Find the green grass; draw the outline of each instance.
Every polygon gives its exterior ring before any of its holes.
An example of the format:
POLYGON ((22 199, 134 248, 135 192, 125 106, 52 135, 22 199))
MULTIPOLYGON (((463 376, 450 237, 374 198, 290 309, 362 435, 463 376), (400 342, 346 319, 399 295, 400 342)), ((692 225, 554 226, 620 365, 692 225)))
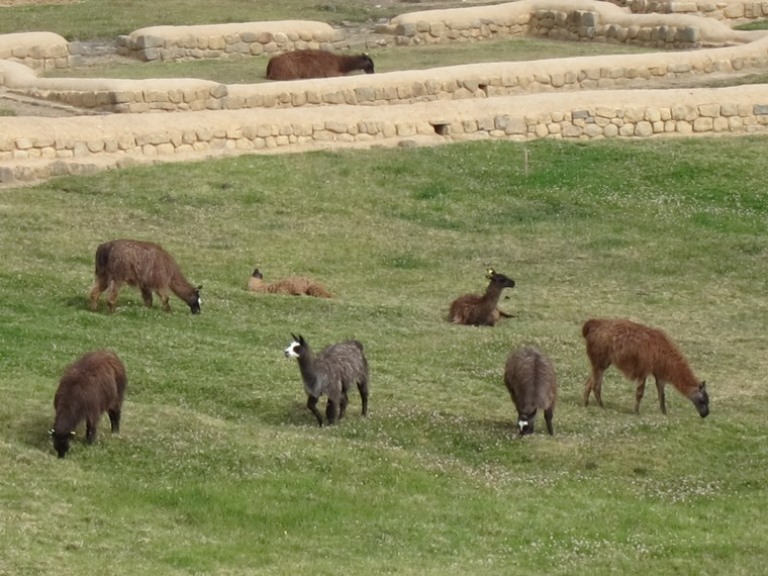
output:
MULTIPOLYGON (((388 72, 400 70, 425 69, 443 66, 468 64, 480 62, 524 61, 541 59, 612 54, 631 54, 649 51, 640 47, 599 43, 572 43, 554 40, 531 38, 515 38, 463 44, 427 45, 408 47, 393 47, 366 50, 375 61, 377 72, 388 72)), ((130 79, 195 77, 228 84, 265 82, 264 73, 267 57, 259 58, 238 58, 234 59, 144 63, 140 61, 124 59, 85 67, 45 71, 44 76, 51 77, 125 78, 130 79)))
POLYGON ((6 247, 0 273, 0 424, 0 574, 405 574, 759 574, 765 565, 766 487, 765 384, 768 353, 765 264, 768 257, 765 138, 587 143, 472 143, 429 148, 259 156, 133 169, 52 180, 39 186, 4 190, 0 196, 0 245, 6 247), (635 417, 632 384, 610 370, 604 386, 605 410, 579 405, 588 368, 579 327, 590 316, 624 316, 667 329, 709 385, 712 414, 702 421, 689 401, 670 390, 667 417, 660 414, 652 385, 635 417), (143 307, 137 290, 123 289, 115 315, 87 310, 95 246, 116 236, 157 240, 174 254, 191 281, 203 284, 203 314, 193 317, 175 297, 171 314, 143 307), (120 436, 110 436, 105 418, 95 447, 82 444, 82 429, 66 460, 55 459, 47 433, 53 418, 52 398, 63 367, 80 354, 97 346, 115 349, 128 367, 129 387, 120 436), (352 336, 364 341, 371 367, 371 415, 361 419, 359 398, 351 396, 349 416, 336 427, 319 429, 307 409, 297 367, 281 355, 293 332, 303 334, 316 348, 352 336), (554 360, 561 385, 552 439, 541 432, 523 440, 515 438, 514 409, 501 381, 505 355, 522 343, 534 343, 554 360), (489 330, 449 325, 442 318, 455 295, 483 290, 488 264, 518 281, 500 306, 516 316, 489 330), (322 281, 337 294, 333 300, 251 295, 243 289, 249 273, 257 264, 270 279, 300 273, 322 281))
MULTIPOLYGON (((219 0, 213 3, 202 0, 166 0, 162 2, 151 0, 81 0, 73 3, 3 7, 0 22, 0 34, 5 33, 45 30, 55 32, 71 40, 79 39, 112 38, 147 26, 166 25, 186 25, 273 20, 309 20, 322 21, 337 25, 344 23, 374 23, 404 12, 427 9, 417 3, 370 0, 283 0, 219 0)), ((467 6, 460 0, 433 0, 427 8, 467 6)))

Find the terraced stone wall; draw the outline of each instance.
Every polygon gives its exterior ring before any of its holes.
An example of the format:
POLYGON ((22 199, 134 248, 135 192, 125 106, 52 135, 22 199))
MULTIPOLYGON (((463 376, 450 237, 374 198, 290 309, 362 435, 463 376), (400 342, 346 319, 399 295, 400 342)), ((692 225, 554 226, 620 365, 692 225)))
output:
POLYGON ((148 62, 160 60, 166 61, 268 56, 279 52, 302 49, 342 50, 349 47, 343 34, 325 23, 309 21, 283 21, 279 22, 252 22, 215 25, 183 26, 160 26, 141 29, 118 38, 118 53, 148 62))

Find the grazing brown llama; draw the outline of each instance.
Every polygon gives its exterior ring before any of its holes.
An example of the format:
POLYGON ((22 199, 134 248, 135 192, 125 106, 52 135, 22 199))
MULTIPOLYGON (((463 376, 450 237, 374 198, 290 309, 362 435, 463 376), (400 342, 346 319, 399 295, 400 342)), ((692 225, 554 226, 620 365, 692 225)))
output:
POLYGON ((157 244, 134 240, 120 239, 98 245, 95 256, 95 283, 90 293, 90 308, 97 311, 99 298, 104 291, 109 289, 107 301, 110 312, 114 312, 119 292, 124 284, 138 288, 141 292, 144 303, 147 307, 152 307, 153 291, 159 296, 165 311, 170 312, 169 296, 171 292, 187 303, 193 315, 201 311, 200 286, 194 286, 187 281, 172 256, 157 244))
POLYGON ((262 274, 257 267, 248 281, 247 287, 249 291, 257 293, 264 293, 299 296, 304 295, 321 298, 332 298, 332 294, 321 284, 307 278, 298 276, 294 277, 290 277, 268 283, 264 281, 262 274))
POLYGON ((518 424, 520 437, 534 432, 534 422, 536 414, 539 409, 543 410, 548 433, 553 436, 553 425, 552 421, 557 394, 557 380, 553 364, 548 358, 535 348, 530 346, 524 346, 509 355, 505 365, 504 382, 518 413, 518 424))
POLYGON ((85 419, 86 425, 86 440, 89 445, 95 442, 99 421, 104 412, 108 413, 113 434, 119 432, 121 411, 127 380, 125 367, 116 354, 102 349, 85 354, 66 369, 60 381, 54 400, 56 414, 53 427, 50 432, 54 448, 60 458, 64 458, 70 447, 70 441, 76 427, 85 419))
POLYGON ((515 284, 514 280, 489 268, 486 278, 490 281, 484 295, 466 294, 457 298, 450 304, 448 320, 456 324, 480 326, 494 326, 502 316, 506 318, 511 316, 497 308, 503 288, 513 288, 515 284))
POLYGON ((293 340, 284 351, 285 357, 297 359, 308 400, 307 407, 317 419, 319 425, 323 426, 323 418, 316 406, 321 396, 327 395, 326 416, 328 424, 333 424, 344 416, 348 402, 348 391, 354 383, 358 389, 362 402, 362 415, 366 416, 368 412, 368 384, 369 380, 368 363, 363 351, 363 346, 358 340, 349 340, 329 346, 314 356, 308 344, 301 335, 297 336, 292 334, 293 340))
POLYGON ((267 64, 266 78, 272 80, 289 80, 334 77, 342 76, 356 70, 361 70, 368 74, 374 73, 374 64, 372 60, 367 54, 353 55, 341 55, 322 50, 296 50, 272 57, 267 64))
POLYGON ((583 324, 582 333, 586 341, 586 351, 593 369, 584 389, 584 406, 588 404, 589 395, 592 391, 598 404, 602 408, 601 388, 604 372, 613 363, 627 378, 637 382, 634 411, 638 415, 640 402, 644 394, 646 380, 650 375, 654 376, 662 414, 666 414, 664 383, 669 382, 693 403, 702 418, 709 414, 709 399, 704 382, 697 380, 684 355, 663 331, 624 319, 590 319, 583 324))

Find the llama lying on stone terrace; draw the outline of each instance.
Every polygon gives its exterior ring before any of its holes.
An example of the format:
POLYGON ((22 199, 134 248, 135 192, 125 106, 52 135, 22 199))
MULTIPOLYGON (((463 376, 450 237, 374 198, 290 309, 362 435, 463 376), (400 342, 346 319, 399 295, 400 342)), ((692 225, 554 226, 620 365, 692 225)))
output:
POLYGON ((486 278, 490 281, 485 293, 481 296, 473 294, 462 295, 453 301, 449 309, 448 321, 458 324, 480 326, 494 326, 501 317, 511 317, 497 308, 503 288, 513 288, 515 284, 514 280, 489 268, 486 278))
POLYGON ((192 313, 197 314, 201 309, 200 286, 194 286, 187 281, 172 256, 157 244, 127 239, 120 239, 98 245, 95 257, 95 283, 90 293, 90 305, 92 310, 97 310, 99 298, 104 291, 110 289, 107 301, 110 312, 114 312, 119 292, 124 283, 138 288, 141 292, 144 303, 147 307, 152 307, 153 291, 159 295, 164 311, 170 311, 169 297, 171 292, 187 303, 192 313))
POLYGON ((127 383, 125 367, 119 358, 112 352, 100 350, 85 354, 66 369, 60 381, 54 400, 56 414, 53 427, 50 432, 55 450, 60 458, 64 457, 68 451, 75 428, 85 419, 86 425, 86 440, 89 445, 95 442, 99 421, 103 413, 107 412, 110 419, 112 433, 118 433, 120 425, 121 408, 127 383))
POLYGON ((593 369, 584 389, 584 406, 588 404, 589 395, 592 391, 598 404, 602 408, 601 390, 603 374, 612 363, 629 379, 637 381, 634 411, 639 414, 639 406, 644 393, 646 380, 650 374, 654 376, 662 414, 666 414, 664 383, 669 382, 693 403, 702 418, 709 414, 709 400, 705 383, 697 380, 685 357, 663 331, 624 319, 590 319, 583 324, 582 333, 586 341, 586 351, 593 369))
POLYGON ((366 417, 368 410, 368 363, 363 351, 363 346, 358 340, 349 340, 329 346, 314 356, 306 340, 301 336, 292 335, 293 341, 284 351, 285 357, 297 359, 308 399, 307 407, 317 419, 319 425, 323 426, 323 418, 316 406, 321 396, 327 395, 326 416, 328 424, 333 424, 344 416, 348 402, 348 391, 354 383, 358 389, 362 402, 362 415, 366 417))
POLYGON ((321 284, 307 278, 298 276, 278 280, 268 283, 264 281, 262 273, 256 268, 249 279, 247 286, 248 290, 257 293, 263 293, 289 295, 306 295, 321 298, 332 298, 332 294, 321 284))
POLYGON ((266 78, 272 80, 289 80, 333 77, 342 76, 356 70, 361 70, 368 74, 374 73, 374 64, 372 60, 367 54, 353 55, 340 55, 322 50, 296 50, 272 57, 267 64, 266 78))
POLYGON ((548 433, 553 436, 553 426, 552 422, 555 403, 557 395, 557 381, 554 367, 551 361, 534 347, 525 346, 512 353, 508 357, 505 365, 504 382, 518 413, 518 422, 519 432, 521 436, 534 433, 534 418, 539 409, 543 410, 548 433))

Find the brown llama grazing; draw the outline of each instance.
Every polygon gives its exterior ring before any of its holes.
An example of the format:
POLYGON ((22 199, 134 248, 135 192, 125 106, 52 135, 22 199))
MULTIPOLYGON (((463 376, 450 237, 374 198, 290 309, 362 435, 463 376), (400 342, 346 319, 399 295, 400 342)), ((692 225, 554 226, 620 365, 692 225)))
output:
POLYGON ((557 393, 557 383, 556 374, 552 362, 534 347, 524 346, 509 355, 505 365, 504 382, 518 413, 518 424, 520 436, 534 433, 534 421, 536 414, 539 409, 543 410, 548 433, 553 436, 553 426, 552 422, 557 393))
POLYGON ((119 292, 124 283, 138 288, 141 292, 144 303, 147 307, 152 307, 153 291, 159 296, 165 311, 170 311, 169 297, 171 292, 187 303, 193 315, 198 314, 201 308, 200 286, 194 286, 187 281, 172 256, 157 244, 127 239, 120 239, 98 245, 95 256, 95 283, 90 293, 90 308, 97 311, 99 298, 104 291, 110 289, 107 301, 110 312, 114 312, 119 292))
POLYGON ((86 425, 86 440, 89 445, 95 442, 99 421, 104 412, 108 413, 113 434, 119 432, 122 405, 127 381, 126 371, 122 361, 113 353, 102 349, 85 354, 66 369, 60 381, 54 400, 56 414, 53 427, 50 432, 54 448, 59 458, 63 458, 69 450, 71 438, 76 427, 85 419, 86 425))
POLYGON ((460 296, 451 303, 449 310, 448 320, 456 324, 480 326, 494 326, 502 316, 508 319, 510 315, 498 309, 498 302, 504 288, 513 288, 515 284, 514 280, 489 268, 486 278, 490 281, 488 287, 483 295, 468 294, 460 296))
POLYGON ((348 391, 353 384, 357 386, 362 402, 362 415, 366 416, 368 412, 368 396, 369 370, 368 363, 363 351, 363 344, 356 340, 349 340, 328 346, 315 356, 304 338, 292 334, 293 340, 284 351, 285 357, 297 359, 307 398, 307 407, 317 419, 319 425, 323 426, 323 418, 317 406, 320 396, 327 395, 326 416, 328 424, 334 424, 344 416, 348 403, 348 391))
POLYGON ((654 376, 662 414, 666 414, 664 383, 669 382, 693 403, 702 418, 709 414, 709 399, 704 382, 697 380, 684 355, 663 331, 624 319, 590 319, 583 324, 582 333, 586 341, 586 350, 591 364, 592 372, 584 388, 584 406, 588 404, 589 395, 592 391, 598 404, 602 408, 601 390, 603 374, 612 363, 628 378, 637 382, 634 412, 639 413, 640 402, 644 394, 646 380, 650 375, 654 376))
POLYGON ((272 80, 289 80, 334 77, 342 76, 352 71, 361 70, 368 74, 374 73, 374 64, 372 60, 367 54, 353 55, 341 55, 322 50, 296 50, 272 57, 267 64, 266 78, 272 80))
POLYGON ((300 296, 298 295, 306 295, 321 298, 333 298, 332 294, 321 284, 304 277, 290 277, 268 283, 264 281, 262 274, 257 267, 248 281, 247 287, 250 292, 300 296))

